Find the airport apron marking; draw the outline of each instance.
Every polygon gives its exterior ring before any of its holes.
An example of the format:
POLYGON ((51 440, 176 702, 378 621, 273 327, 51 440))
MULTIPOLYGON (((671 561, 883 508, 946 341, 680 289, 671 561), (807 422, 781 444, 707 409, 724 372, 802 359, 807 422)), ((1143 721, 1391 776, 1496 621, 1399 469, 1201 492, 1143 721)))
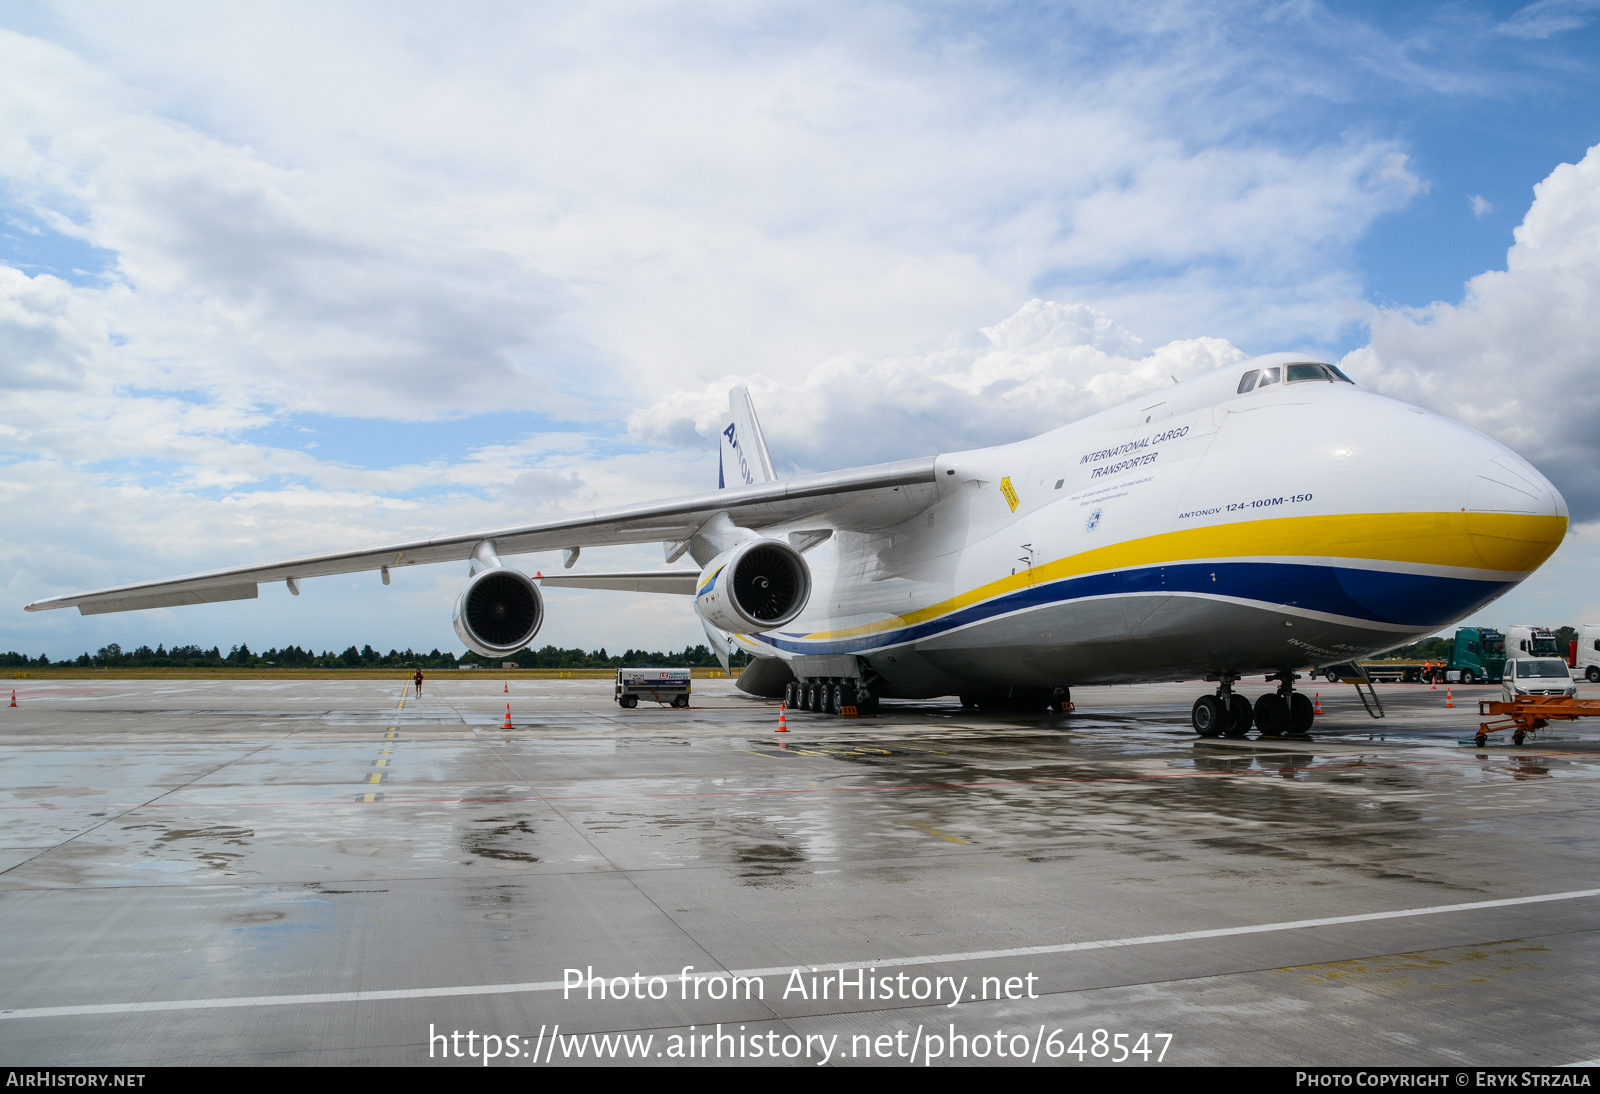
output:
MULTIPOLYGON (((1320 918, 1036 946, 836 962, 796 963, 792 966, 736 970, 706 970, 706 975, 751 976, 785 975, 801 965, 820 971, 903 967, 1058 954, 1200 940, 1495 909, 1600 896, 1600 888, 1575 891, 1320 918)), ((75 1005, 0 1010, 0 1020, 271 1006, 297 1005, 528 993, 563 989, 564 981, 546 981, 420 988, 75 1005)), ((676 977, 677 971, 658 975, 676 977)))

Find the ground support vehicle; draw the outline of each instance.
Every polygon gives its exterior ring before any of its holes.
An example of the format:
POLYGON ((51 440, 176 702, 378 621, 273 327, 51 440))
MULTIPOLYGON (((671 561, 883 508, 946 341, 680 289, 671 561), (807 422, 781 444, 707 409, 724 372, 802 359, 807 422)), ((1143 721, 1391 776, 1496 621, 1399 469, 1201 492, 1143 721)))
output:
POLYGON ((1464 627, 1457 629, 1446 671, 1446 681, 1450 680, 1449 671, 1456 670, 1460 684, 1501 683, 1506 659, 1506 636, 1493 628, 1464 627))
POLYGON ((1480 718, 1491 719, 1481 722, 1473 743, 1478 747, 1485 747, 1490 733, 1512 729, 1514 744, 1521 745, 1527 737, 1548 726, 1551 721, 1572 721, 1580 717, 1600 716, 1600 700, 1582 700, 1560 695, 1521 696, 1514 702, 1479 700, 1480 718))
POLYGON ((691 670, 687 668, 623 668, 616 670, 615 699, 619 706, 629 709, 636 707, 640 698, 675 707, 688 707, 691 687, 691 670))
POLYGON ((1600 624, 1581 624, 1579 636, 1569 652, 1568 662, 1575 675, 1581 675, 1591 683, 1600 683, 1600 624))

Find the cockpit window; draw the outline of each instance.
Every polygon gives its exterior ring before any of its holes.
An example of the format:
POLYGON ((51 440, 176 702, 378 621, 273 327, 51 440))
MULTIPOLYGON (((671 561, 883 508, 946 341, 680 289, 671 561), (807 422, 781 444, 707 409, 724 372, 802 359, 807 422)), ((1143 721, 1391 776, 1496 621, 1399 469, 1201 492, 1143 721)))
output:
POLYGON ((1241 379, 1236 392, 1242 394, 1252 391, 1256 385, 1256 381, 1260 374, 1260 370, 1251 370, 1245 374, 1241 379))
POLYGON ((1337 380, 1347 383, 1353 384, 1354 382, 1336 366, 1332 365, 1327 365, 1327 367, 1337 380))
POLYGON ((1276 366, 1263 369, 1261 378, 1257 386, 1262 387, 1279 382, 1281 374, 1280 368, 1276 366))
POLYGON ((1317 381, 1332 381, 1332 377, 1326 366, 1318 363, 1296 363, 1287 366, 1286 382, 1317 381))

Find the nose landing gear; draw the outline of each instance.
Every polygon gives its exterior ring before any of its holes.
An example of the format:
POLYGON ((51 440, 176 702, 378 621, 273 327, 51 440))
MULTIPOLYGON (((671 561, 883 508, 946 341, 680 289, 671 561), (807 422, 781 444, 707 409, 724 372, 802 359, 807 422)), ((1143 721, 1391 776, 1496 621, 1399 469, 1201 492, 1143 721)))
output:
POLYGON ((1233 683, 1240 677, 1229 673, 1212 674, 1206 679, 1218 682, 1217 694, 1198 697, 1193 706, 1191 716, 1194 731, 1201 737, 1245 737, 1253 723, 1262 737, 1308 737, 1316 715, 1311 701, 1293 688, 1293 681, 1300 677, 1286 669, 1272 678, 1280 682, 1277 691, 1261 695, 1252 707, 1248 699, 1233 692, 1233 683))

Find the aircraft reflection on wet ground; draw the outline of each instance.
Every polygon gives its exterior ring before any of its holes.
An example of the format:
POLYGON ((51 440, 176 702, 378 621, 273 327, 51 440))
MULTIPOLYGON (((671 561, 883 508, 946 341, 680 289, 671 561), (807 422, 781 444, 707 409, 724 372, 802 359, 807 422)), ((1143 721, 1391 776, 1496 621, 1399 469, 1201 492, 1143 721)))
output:
POLYGON ((724 681, 697 682, 694 708, 617 710, 606 681, 516 680, 510 687, 514 729, 502 729, 505 694, 485 680, 448 680, 401 704, 401 681, 26 681, 0 729, 0 909, 17 944, 0 953, 0 1047, 7 1063, 427 1062, 429 1026, 514 1032, 660 1030, 722 1022, 808 1034, 891 1033, 953 1016, 926 1003, 783 999, 774 979, 764 1001, 576 1000, 552 988, 572 966, 676 975, 679 968, 757 970, 878 962, 956 976, 1037 977, 1038 997, 962 1001, 957 1018, 1007 1027, 1170 1032, 1169 1063, 1563 1063, 1600 1056, 1595 994, 1600 896, 1579 888, 1599 876, 1600 737, 1572 727, 1525 747, 1461 747, 1472 717, 1422 686, 1385 688, 1386 721, 1371 723, 1353 697, 1333 695, 1311 739, 1196 739, 1188 724, 1191 684, 1081 690, 1075 715, 979 715, 947 703, 886 704, 881 717, 856 721, 792 713, 778 735, 774 705, 742 697, 724 681))

